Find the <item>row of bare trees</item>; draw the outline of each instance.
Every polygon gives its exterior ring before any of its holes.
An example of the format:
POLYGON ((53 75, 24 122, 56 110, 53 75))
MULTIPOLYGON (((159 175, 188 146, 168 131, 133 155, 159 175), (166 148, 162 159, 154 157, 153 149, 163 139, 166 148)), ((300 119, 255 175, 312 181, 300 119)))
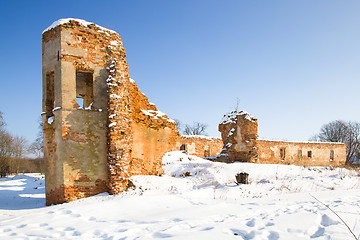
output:
POLYGON ((188 124, 183 124, 178 120, 176 119, 175 121, 177 125, 178 131, 185 135, 207 135, 206 131, 207 125, 202 123, 196 122, 195 121, 192 125, 188 124))
POLYGON ((345 143, 347 147, 347 152, 346 161, 348 165, 356 161, 359 161, 360 157, 360 123, 357 122, 337 120, 326 124, 321 127, 320 132, 311 138, 311 140, 319 141, 324 142, 338 142, 345 143))
MULTIPOLYGON (((24 159, 26 153, 30 153, 29 152, 37 154, 37 156, 40 160, 42 157, 42 149, 38 152, 36 148, 40 148, 40 146, 35 147, 36 143, 32 143, 29 148, 27 145, 27 141, 24 137, 14 136, 9 133, 5 128, 6 124, 3 117, 3 113, 0 111, 0 177, 4 177, 9 174, 13 173, 17 174, 23 168, 21 159, 24 159)), ((39 145, 42 145, 42 141, 39 145)))

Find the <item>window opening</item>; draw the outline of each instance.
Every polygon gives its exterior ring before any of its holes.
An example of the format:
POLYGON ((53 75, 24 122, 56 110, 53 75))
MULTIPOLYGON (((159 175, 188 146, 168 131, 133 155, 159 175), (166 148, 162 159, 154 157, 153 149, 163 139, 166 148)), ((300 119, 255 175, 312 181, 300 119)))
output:
POLYGON ((49 117, 53 116, 53 114, 52 110, 54 109, 55 105, 54 83, 54 72, 49 72, 47 73, 46 74, 46 93, 45 108, 46 116, 49 117))
POLYGON ((299 149, 298 152, 298 158, 301 159, 302 159, 302 149, 299 149))
POLYGON ((92 104, 94 99, 93 92, 93 73, 91 72, 85 72, 77 71, 76 74, 76 102, 79 104, 80 108, 89 108, 91 104, 92 104))
POLYGON ((334 150, 330 150, 330 161, 333 161, 334 159, 334 150))
POLYGON ((180 147, 180 151, 186 152, 187 148, 186 150, 186 144, 182 144, 180 147))
POLYGON ((204 149, 204 157, 210 157, 210 146, 206 145, 204 149))
POLYGON ((280 157, 283 162, 285 159, 285 148, 280 148, 280 157))
POLYGON ((312 151, 309 151, 307 152, 308 158, 312 158, 312 151))

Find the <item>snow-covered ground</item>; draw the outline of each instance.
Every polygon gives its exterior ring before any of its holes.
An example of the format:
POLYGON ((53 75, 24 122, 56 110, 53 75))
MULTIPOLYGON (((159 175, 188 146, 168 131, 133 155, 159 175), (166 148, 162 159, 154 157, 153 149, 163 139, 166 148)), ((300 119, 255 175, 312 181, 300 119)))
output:
POLYGON ((315 199, 316 198, 330 207, 346 222, 358 239, 360 232, 360 179, 359 172, 344 169, 316 167, 307 168, 289 165, 271 165, 240 163, 226 164, 212 162, 178 152, 170 152, 163 157, 164 176, 134 176, 132 180, 136 188, 115 196, 104 193, 93 197, 59 205, 45 207, 44 178, 36 173, 0 179, 0 239, 175 239, 267 239, 271 240, 282 239, 356 239, 335 214, 315 199), (240 172, 249 172, 250 185, 236 185, 234 175, 240 172))

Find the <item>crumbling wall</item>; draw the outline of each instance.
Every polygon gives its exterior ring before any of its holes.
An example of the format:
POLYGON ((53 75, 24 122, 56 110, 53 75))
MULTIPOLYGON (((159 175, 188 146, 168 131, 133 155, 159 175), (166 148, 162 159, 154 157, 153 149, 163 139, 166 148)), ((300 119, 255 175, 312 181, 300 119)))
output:
POLYGON ((221 161, 230 162, 238 161, 245 162, 256 162, 257 158, 257 119, 248 113, 244 111, 234 111, 230 113, 223 116, 222 122, 219 125, 219 129, 224 145, 223 149, 219 157, 221 157, 221 161))
POLYGON ((302 166, 344 166, 346 159, 346 145, 341 143, 328 143, 306 142, 291 142, 277 141, 263 140, 259 140, 257 145, 258 149, 258 163, 286 164, 290 164, 302 166))
POLYGON ((172 120, 163 113, 158 110, 155 105, 150 103, 147 98, 138 88, 135 82, 131 80, 131 95, 133 100, 132 109, 132 121, 131 126, 133 134, 133 142, 131 166, 129 171, 131 175, 146 174, 159 175, 163 174, 162 165, 162 158, 166 152, 175 150, 177 140, 179 136, 175 121, 172 120))
POLYGON ((182 135, 178 140, 176 144, 176 150, 179 150, 184 151, 188 154, 193 155, 200 157, 209 157, 218 155, 221 151, 223 147, 223 141, 219 138, 209 137, 205 136, 191 135, 182 135))
POLYGON ((215 161, 230 162, 239 161, 244 162, 279 164, 290 164, 304 166, 344 166, 346 159, 346 145, 341 143, 298 142, 273 141, 267 140, 261 140, 257 139, 257 119, 244 111, 234 111, 225 115, 219 127, 224 145, 222 152, 217 156, 210 159, 215 161))
POLYGON ((108 191, 113 194, 119 193, 127 188, 129 178, 135 174, 162 174, 162 157, 166 151, 175 150, 177 140, 179 136, 175 123, 164 114, 158 111, 155 105, 150 104, 146 96, 141 93, 134 82, 130 80, 126 55, 120 36, 115 32, 85 21, 76 19, 63 19, 56 22, 43 32, 43 113, 45 158, 48 164, 46 175, 46 192, 47 204, 62 203, 108 191))

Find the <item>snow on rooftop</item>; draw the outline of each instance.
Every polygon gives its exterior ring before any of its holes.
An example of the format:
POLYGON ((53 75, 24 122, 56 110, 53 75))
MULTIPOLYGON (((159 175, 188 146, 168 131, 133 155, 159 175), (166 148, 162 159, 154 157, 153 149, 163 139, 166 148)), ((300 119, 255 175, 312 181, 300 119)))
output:
POLYGON ((224 117, 222 119, 220 124, 235 123, 236 123, 236 119, 238 115, 244 115, 246 119, 252 122, 254 122, 258 119, 257 118, 253 116, 249 113, 246 111, 240 110, 242 111, 235 111, 237 110, 233 111, 224 115, 224 117))
MULTIPOLYGON (((94 24, 94 23, 86 21, 81 19, 73 18, 62 18, 64 19, 60 19, 52 23, 49 27, 45 29, 42 33, 44 33, 60 25, 68 23, 72 20, 78 22, 84 26, 88 27, 86 26, 93 24, 94 24)), ((95 25, 101 29, 105 31, 110 31, 108 32, 116 33, 115 31, 105 28, 96 24, 95 25)))

